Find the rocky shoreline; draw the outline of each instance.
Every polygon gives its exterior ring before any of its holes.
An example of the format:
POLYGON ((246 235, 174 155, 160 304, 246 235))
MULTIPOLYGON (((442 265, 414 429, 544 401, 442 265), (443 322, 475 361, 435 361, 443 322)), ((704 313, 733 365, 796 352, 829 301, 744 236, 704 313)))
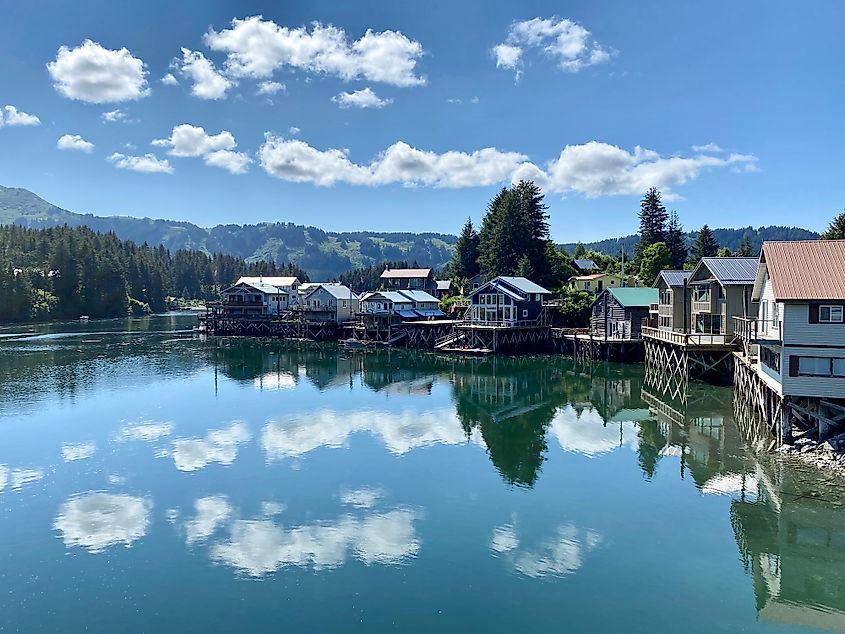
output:
POLYGON ((845 477, 845 434, 839 434, 820 443, 810 438, 800 438, 792 444, 784 444, 776 450, 783 455, 797 458, 804 462, 825 470, 833 471, 845 477))

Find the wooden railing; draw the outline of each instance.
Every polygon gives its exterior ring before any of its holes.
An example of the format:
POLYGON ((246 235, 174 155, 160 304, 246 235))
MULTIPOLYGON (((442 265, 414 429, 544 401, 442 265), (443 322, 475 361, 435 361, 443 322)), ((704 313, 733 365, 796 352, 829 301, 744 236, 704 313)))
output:
POLYGON ((733 317, 734 329, 736 335, 746 343, 756 343, 762 340, 777 341, 782 341, 782 325, 779 321, 769 320, 761 320, 756 318, 746 317, 733 317))
POLYGON ((686 347, 705 346, 732 346, 736 338, 735 335, 729 335, 712 333, 683 333, 665 329, 649 327, 644 326, 642 329, 642 336, 673 344, 686 347))

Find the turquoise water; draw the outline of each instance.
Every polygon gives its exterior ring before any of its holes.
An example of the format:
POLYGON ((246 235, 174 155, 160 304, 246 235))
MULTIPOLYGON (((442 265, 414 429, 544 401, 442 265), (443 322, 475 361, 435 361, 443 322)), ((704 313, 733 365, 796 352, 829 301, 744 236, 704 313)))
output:
POLYGON ((577 365, 564 358, 462 360, 407 351, 344 352, 328 345, 195 338, 190 331, 195 318, 185 315, 0 329, 0 631, 19 632, 469 632, 736 632, 784 632, 845 628, 845 513, 840 484, 806 468, 750 453, 733 423, 730 390, 698 387, 685 408, 671 408, 644 390, 641 366, 577 365))

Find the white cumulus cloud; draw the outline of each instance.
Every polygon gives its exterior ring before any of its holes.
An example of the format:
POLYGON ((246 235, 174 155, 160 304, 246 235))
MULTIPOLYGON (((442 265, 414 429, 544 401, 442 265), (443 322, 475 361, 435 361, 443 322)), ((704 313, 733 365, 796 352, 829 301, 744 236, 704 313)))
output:
POLYGON ((190 93, 199 98, 209 100, 218 100, 226 97, 226 92, 237 84, 217 71, 212 62, 200 52, 182 48, 183 57, 180 65, 181 72, 193 82, 190 93))
POLYGON ((142 156, 136 156, 126 155, 115 152, 106 159, 113 163, 117 168, 146 173, 172 173, 174 170, 167 159, 158 159, 154 154, 148 153, 142 156))
POLYGON ((0 109, 0 127, 7 126, 36 126, 41 124, 40 120, 37 116, 20 111, 14 106, 10 105, 6 105, 0 109))
POLYGON ((589 30, 572 20, 555 16, 551 18, 536 18, 512 23, 505 40, 491 49, 497 67, 515 70, 519 79, 526 51, 530 49, 538 49, 556 61, 560 69, 569 72, 577 72, 587 67, 607 62, 615 52, 600 45, 593 38, 589 30))
POLYGON ((291 182, 305 182, 320 186, 331 186, 338 183, 373 186, 395 184, 444 188, 463 188, 533 180, 550 193, 579 194, 589 198, 618 195, 639 195, 651 187, 659 187, 668 201, 679 198, 672 188, 696 179, 704 172, 725 167, 737 173, 756 171, 757 158, 749 154, 666 156, 638 146, 630 151, 611 144, 595 141, 565 147, 557 158, 541 165, 531 162, 525 154, 489 148, 467 152, 452 150, 440 153, 415 148, 402 141, 394 143, 368 163, 355 163, 346 149, 318 149, 301 140, 280 137, 267 133, 258 153, 259 164, 269 175, 291 182))
POLYGON ((47 64, 48 71, 58 92, 68 98, 93 103, 118 102, 137 99, 149 94, 144 61, 135 57, 125 48, 110 50, 91 40, 85 40, 81 46, 72 49, 65 46, 60 46, 55 60, 47 64))
POLYGON ((230 28, 218 32, 212 29, 205 35, 205 43, 213 50, 226 52, 225 70, 233 77, 269 78, 275 70, 286 66, 307 72, 337 76, 345 80, 363 79, 404 86, 425 84, 426 79, 415 73, 417 63, 423 53, 422 45, 397 31, 374 32, 368 29, 360 39, 350 41, 343 29, 317 22, 313 23, 310 30, 304 27, 294 28, 282 27, 257 15, 243 19, 233 19, 230 28))
POLYGON ((72 498, 61 506, 53 527, 60 532, 67 547, 84 547, 92 553, 97 553, 117 544, 122 544, 128 547, 146 534, 150 523, 150 513, 151 505, 146 499, 124 495, 116 495, 99 492, 92 492, 72 498))
POLYGON ((84 139, 79 135, 65 134, 58 139, 57 144, 57 148, 61 150, 72 150, 81 151, 87 153, 91 153, 94 148, 94 144, 84 139))
POLYGON ((371 88, 368 87, 363 89, 351 92, 342 92, 331 99, 342 108, 348 108, 352 107, 363 108, 382 108, 392 103, 393 99, 385 99, 379 98, 371 88))
POLYGON ((162 84, 169 86, 178 86, 179 83, 175 76, 171 73, 166 73, 160 80, 162 84))
POLYGON ((502 557, 511 564, 516 571, 531 578, 560 577, 575 574, 583 565, 585 557, 602 543, 602 536, 591 529, 583 530, 569 523, 557 527, 554 535, 534 548, 522 548, 514 524, 495 527, 490 543, 490 548, 496 556, 502 557))
POLYGON ((252 160, 246 153, 233 151, 237 146, 234 136, 228 131, 224 130, 217 134, 210 135, 201 127, 188 124, 181 124, 174 127, 169 138, 153 140, 152 145, 169 148, 168 155, 179 157, 202 157, 207 165, 223 168, 234 174, 244 174, 252 160))
POLYGON ((101 118, 104 123, 114 123, 128 120, 127 119, 127 116, 125 111, 121 109, 115 109, 115 110, 103 112, 101 115, 101 118))
POLYGON ((420 185, 451 188, 490 185, 507 180, 528 159, 525 155, 513 152, 502 152, 494 148, 486 148, 469 153, 454 151, 438 153, 416 149, 403 142, 394 143, 369 164, 355 164, 349 158, 346 151, 337 149, 319 150, 300 140, 285 139, 268 135, 258 154, 261 165, 267 173, 281 179, 296 182, 308 182, 323 186, 331 186, 338 182, 362 185, 381 185, 398 183, 409 186, 420 185))
POLYGON ((286 85, 276 81, 266 81, 259 83, 258 90, 258 95, 272 95, 286 91, 286 85))
POLYGON ((154 442, 172 433, 173 427, 172 423, 168 422, 148 422, 144 423, 132 423, 124 426, 119 430, 118 439, 124 441, 138 441, 154 442))

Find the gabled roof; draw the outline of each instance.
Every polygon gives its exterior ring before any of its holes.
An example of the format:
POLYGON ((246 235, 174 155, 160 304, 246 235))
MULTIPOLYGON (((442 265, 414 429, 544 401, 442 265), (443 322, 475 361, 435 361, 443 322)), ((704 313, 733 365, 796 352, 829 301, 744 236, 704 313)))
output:
POLYGON ((635 287, 612 287, 605 290, 611 295, 624 307, 647 307, 659 301, 659 292, 657 288, 635 287))
POLYGON ((347 287, 345 285, 333 283, 319 283, 315 284, 309 284, 305 298, 322 288, 336 299, 356 299, 357 295, 347 287))
POLYGON ((586 281, 590 280, 590 281, 610 276, 617 277, 621 277, 621 275, 617 274, 608 273, 597 273, 585 275, 575 276, 571 276, 570 280, 586 281))
POLYGON ((439 291, 446 291, 450 290, 451 286, 451 280, 436 280, 436 289, 439 291))
POLYGON ((691 277, 693 279, 701 267, 706 267, 715 279, 723 285, 738 285, 753 284, 756 276, 758 259, 749 257, 704 257, 694 271, 691 277))
MULTIPOLYGON (((827 300, 845 301, 845 240, 821 240, 817 241, 798 241, 764 242, 761 254, 761 270, 765 266, 769 276, 776 301, 804 301, 827 300)), ((754 296, 759 297, 761 279, 758 276, 758 284, 755 284, 754 296)))
POLYGON ((547 294, 551 294, 551 292, 528 279, 524 277, 500 276, 494 279, 501 280, 524 293, 547 294))
POLYGON ((431 273, 431 268, 409 268, 407 269, 387 269, 380 275, 381 279, 394 279, 417 278, 427 278, 431 273))
POLYGON ((524 295, 531 294, 551 294, 548 290, 523 277, 505 276, 499 276, 492 279, 470 293, 470 297, 475 295, 488 288, 503 292, 509 295, 514 299, 524 301, 526 297, 521 297, 520 294, 524 295))
POLYGON ((257 282, 241 281, 246 278, 242 278, 233 285, 223 289, 222 293, 227 293, 239 286, 246 286, 265 294, 273 294, 271 295, 281 294, 288 295, 287 291, 281 289, 276 286, 264 283, 257 282))
POLYGON ((659 280, 663 279, 667 286, 672 287, 683 286, 686 281, 690 278, 692 271, 678 270, 662 270, 659 275, 653 286, 656 287, 659 280))
POLYGON ((593 260, 589 259, 574 259, 573 262, 576 267, 581 270, 590 270, 598 268, 596 264, 593 260))
POLYGON ((289 287, 299 282, 296 277, 278 277, 262 276, 254 277, 245 276, 238 279, 237 283, 252 283, 265 284, 278 287, 289 287))

